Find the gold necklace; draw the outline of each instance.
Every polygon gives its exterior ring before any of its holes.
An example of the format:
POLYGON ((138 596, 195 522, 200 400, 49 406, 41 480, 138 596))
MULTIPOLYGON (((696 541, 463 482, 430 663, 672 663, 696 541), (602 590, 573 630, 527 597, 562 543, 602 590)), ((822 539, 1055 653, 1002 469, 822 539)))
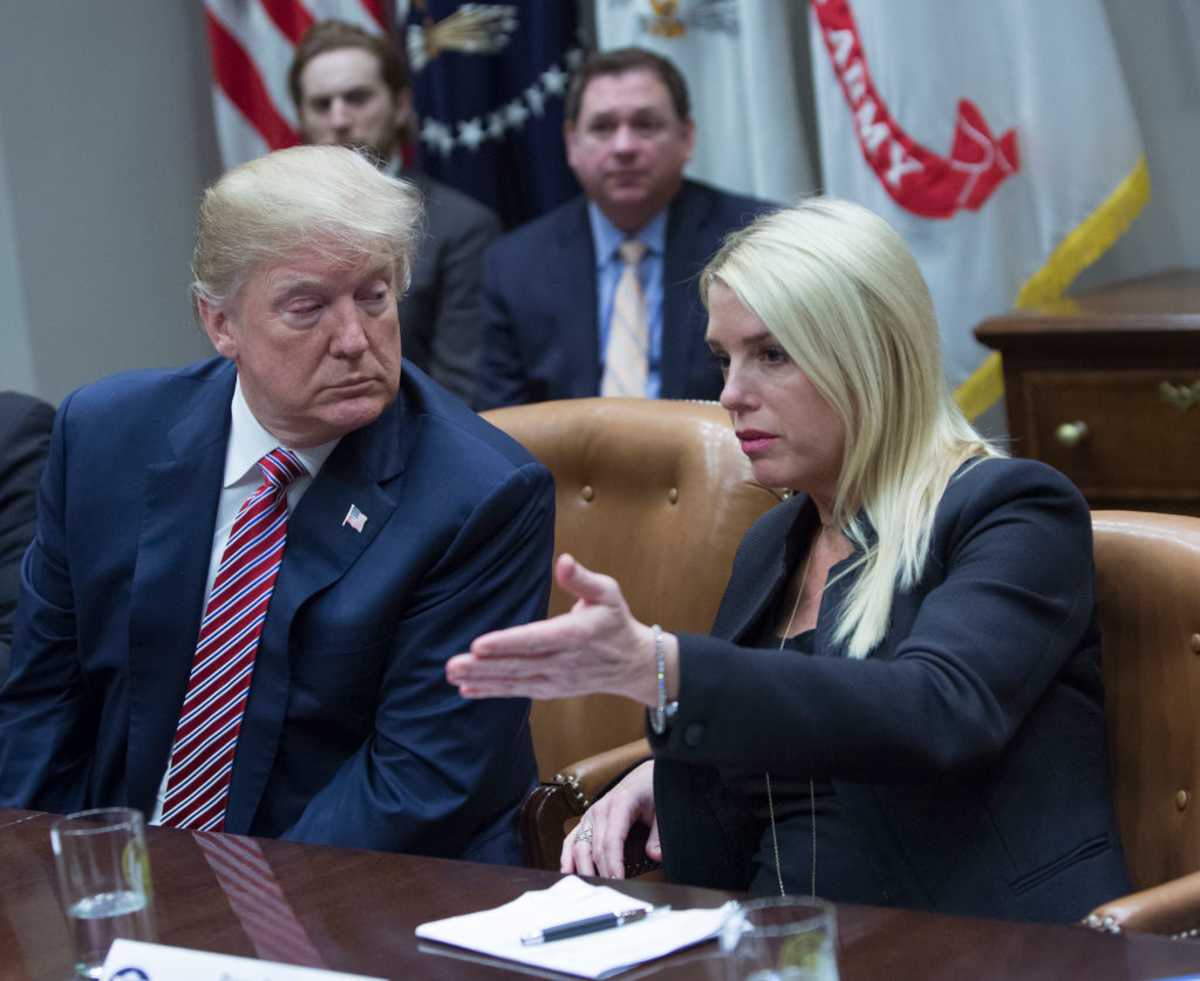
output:
MULTIPOLYGON (((786 892, 782 878, 780 857, 770 775, 767 770, 765 778, 770 824, 778 887, 781 897, 786 897, 786 892)), ((780 641, 779 650, 783 651, 804 593, 804 589, 820 533, 819 531, 811 545, 806 559, 798 589, 796 598, 780 641)), ((815 899, 816 893, 816 836, 815 813, 815 788, 813 779, 810 775, 809 783, 810 799, 811 854, 810 877, 810 893, 815 899)), ((821 594, 825 590, 822 585, 821 594)))

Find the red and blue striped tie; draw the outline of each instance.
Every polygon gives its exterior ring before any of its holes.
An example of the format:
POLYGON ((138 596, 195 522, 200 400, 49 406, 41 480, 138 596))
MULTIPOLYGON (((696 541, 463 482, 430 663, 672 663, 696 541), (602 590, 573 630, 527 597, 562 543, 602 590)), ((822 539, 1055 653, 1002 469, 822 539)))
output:
POLYGON ((265 480, 243 504, 234 521, 207 602, 172 751, 161 823, 166 826, 211 831, 222 831, 237 740, 250 687, 257 647, 285 547, 287 520, 286 490, 292 481, 308 472, 291 450, 276 448, 258 462, 265 480))

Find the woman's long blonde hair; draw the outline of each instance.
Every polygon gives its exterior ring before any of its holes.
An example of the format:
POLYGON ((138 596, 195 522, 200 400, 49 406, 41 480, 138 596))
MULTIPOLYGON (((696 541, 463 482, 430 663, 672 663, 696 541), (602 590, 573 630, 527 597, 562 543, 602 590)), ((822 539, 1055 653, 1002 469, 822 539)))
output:
POLYGON ((814 197, 761 218, 730 236, 702 274, 701 293, 706 302, 712 283, 722 282, 757 316, 842 419, 845 449, 831 519, 860 550, 857 578, 839 614, 834 639, 847 643, 849 657, 864 658, 878 645, 887 631, 894 592, 912 588, 924 567, 936 510, 952 474, 968 459, 1004 455, 974 430, 954 403, 943 377, 936 320, 929 291, 906 244, 883 219, 855 203, 814 197), (859 517, 864 514, 875 538, 859 517))

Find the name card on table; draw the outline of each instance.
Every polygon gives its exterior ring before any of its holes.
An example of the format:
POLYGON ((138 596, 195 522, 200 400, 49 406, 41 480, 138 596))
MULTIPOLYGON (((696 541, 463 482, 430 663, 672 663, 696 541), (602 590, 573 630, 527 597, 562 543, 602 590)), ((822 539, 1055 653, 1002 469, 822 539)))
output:
POLYGON ((113 942, 101 972, 102 981, 385 981, 385 979, 259 960, 125 939, 118 939, 113 942))

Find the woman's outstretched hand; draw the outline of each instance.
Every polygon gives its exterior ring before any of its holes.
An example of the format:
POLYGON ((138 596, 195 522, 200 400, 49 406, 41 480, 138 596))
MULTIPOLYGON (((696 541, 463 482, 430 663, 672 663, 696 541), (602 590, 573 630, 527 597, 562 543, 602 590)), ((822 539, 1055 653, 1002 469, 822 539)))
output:
MULTIPOLYGON (((555 579, 561 588, 577 599, 570 611, 554 618, 485 634, 473 641, 469 652, 448 659, 445 676, 466 698, 525 697, 544 699, 598 693, 620 694, 653 707, 658 700, 653 631, 633 618, 615 579, 589 570, 565 553, 555 563, 555 579)), ((675 637, 663 634, 672 663, 675 659, 675 637)))
POLYGON ((560 865, 562 872, 622 879, 625 873, 624 844, 634 823, 640 821, 649 825, 650 831, 646 846, 646 856, 656 862, 661 862, 662 856, 653 795, 653 761, 649 760, 633 769, 611 790, 585 812, 580 822, 564 841, 560 865))

